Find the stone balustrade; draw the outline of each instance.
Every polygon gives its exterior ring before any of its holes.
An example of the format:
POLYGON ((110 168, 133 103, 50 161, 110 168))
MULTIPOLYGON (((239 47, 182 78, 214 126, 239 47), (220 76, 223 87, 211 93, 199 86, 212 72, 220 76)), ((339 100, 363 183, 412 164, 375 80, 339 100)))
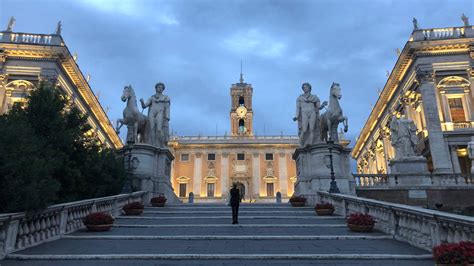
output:
POLYGON ((465 26, 461 27, 454 27, 442 28, 422 29, 418 29, 413 32, 413 41, 434 40, 450 39, 454 38, 473 37, 474 35, 473 26, 465 26))
POLYGON ((464 216, 400 204, 374 200, 354 196, 339 194, 331 194, 327 192, 319 192, 315 195, 304 195, 309 201, 317 203, 328 202, 335 206, 335 212, 339 215, 346 216, 352 213, 359 212, 372 215, 376 221, 375 228, 381 231, 394 236, 397 240, 409 243, 415 246, 428 250, 441 243, 455 243, 461 241, 474 241, 474 217, 464 216))
POLYGON ((355 182, 357 188, 372 187, 389 188, 400 187, 398 180, 406 176, 412 177, 414 176, 425 177, 429 178, 432 186, 444 186, 442 187, 451 186, 455 187, 457 186, 466 187, 470 187, 474 188, 474 176, 467 174, 412 174, 408 175, 400 174, 353 174, 355 182))
POLYGON ((7 43, 18 43, 27 44, 50 45, 63 45, 62 39, 60 35, 53 34, 47 35, 49 34, 43 34, 21 33, 7 32, 3 31, 5 32, 0 32, 0 42, 7 43))
POLYGON ((0 259, 2 259, 6 254, 46 242, 58 239, 62 235, 70 233, 84 227, 83 222, 84 217, 93 212, 105 212, 110 214, 115 217, 119 215, 123 206, 128 203, 137 201, 146 203, 147 192, 140 191, 129 194, 122 194, 114 196, 84 200, 62 204, 52 205, 45 210, 33 213, 27 213, 25 212, 0 214, 0 259))

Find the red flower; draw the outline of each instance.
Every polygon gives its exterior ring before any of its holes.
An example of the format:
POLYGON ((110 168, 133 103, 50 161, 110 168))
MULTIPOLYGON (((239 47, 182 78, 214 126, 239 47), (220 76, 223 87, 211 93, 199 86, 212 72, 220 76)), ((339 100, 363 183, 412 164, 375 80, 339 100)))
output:
POLYGON ((163 203, 167 201, 166 197, 165 197, 162 195, 160 195, 160 196, 152 198, 150 201, 150 203, 163 203))
POLYGON ((134 209, 144 209, 144 205, 142 203, 138 202, 132 202, 130 203, 129 203, 123 206, 123 210, 134 209))
POLYGON ((316 204, 315 209, 329 209, 333 210, 335 209, 333 205, 331 203, 327 203, 323 202, 320 204, 316 204))
POLYGON ((436 262, 437 263, 455 265, 472 265, 474 262, 474 242, 458 242, 460 243, 448 244, 442 244, 433 248, 433 257, 436 262))
POLYGON ((365 226, 372 226, 375 224, 375 220, 374 219, 371 215, 367 214, 359 213, 354 213, 350 215, 349 215, 347 219, 347 222, 348 224, 365 226))
POLYGON ((113 224, 114 220, 111 215, 101 212, 95 212, 97 213, 92 213, 86 216, 83 222, 84 222, 85 225, 98 225, 113 224))
POLYGON ((293 196, 288 200, 291 202, 306 202, 306 198, 303 196, 293 196))

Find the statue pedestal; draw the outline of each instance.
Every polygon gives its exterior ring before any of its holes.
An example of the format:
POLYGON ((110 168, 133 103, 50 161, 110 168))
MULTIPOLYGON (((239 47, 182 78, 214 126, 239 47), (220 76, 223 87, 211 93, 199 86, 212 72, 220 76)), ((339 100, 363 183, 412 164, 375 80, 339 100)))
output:
POLYGON ((390 164, 389 165, 390 169, 390 173, 395 175, 400 174, 397 180, 399 186, 412 186, 427 185, 431 185, 431 181, 428 176, 429 170, 428 172, 427 161, 424 157, 420 156, 410 156, 412 157, 399 158, 390 160, 390 164))
POLYGON ((175 204, 181 202, 174 192, 170 181, 171 167, 171 163, 174 157, 168 149, 160 148, 147 144, 136 144, 129 146, 125 146, 120 152, 124 159, 125 168, 128 174, 132 176, 132 187, 144 191, 152 192, 152 198, 162 193, 167 199, 167 203, 175 204))
MULTIPOLYGON (((297 181, 295 185, 295 195, 315 195, 317 191, 329 191, 331 179, 330 170, 329 146, 325 143, 310 145, 309 147, 296 149, 293 158, 296 162, 297 174, 297 181)), ((355 194, 355 187, 350 168, 350 153, 351 149, 342 146, 338 144, 334 144, 332 149, 333 165, 335 177, 335 180, 341 193, 346 194, 355 194)), ((309 204, 314 204, 314 203, 312 198, 307 198, 309 204)))

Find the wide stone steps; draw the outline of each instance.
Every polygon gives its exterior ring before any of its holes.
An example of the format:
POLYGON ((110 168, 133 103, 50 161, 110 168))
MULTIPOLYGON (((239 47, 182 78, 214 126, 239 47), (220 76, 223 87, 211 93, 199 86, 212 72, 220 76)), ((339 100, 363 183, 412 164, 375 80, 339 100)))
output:
POLYGON ((59 240, 47 243, 11 254, 5 260, 0 262, 1 265, 145 265, 166 264, 170 265, 183 264, 213 265, 244 264, 253 265, 288 264, 301 265, 306 264, 363 265, 432 265, 431 253, 395 240, 390 236, 380 232, 356 233, 349 231, 342 216, 317 216, 311 207, 294 208, 287 204, 242 204, 239 213, 239 225, 231 225, 231 208, 222 204, 187 204, 185 205, 172 205, 162 208, 147 207, 142 216, 123 216, 117 217, 113 227, 109 232, 93 233, 81 230, 65 236, 59 240))

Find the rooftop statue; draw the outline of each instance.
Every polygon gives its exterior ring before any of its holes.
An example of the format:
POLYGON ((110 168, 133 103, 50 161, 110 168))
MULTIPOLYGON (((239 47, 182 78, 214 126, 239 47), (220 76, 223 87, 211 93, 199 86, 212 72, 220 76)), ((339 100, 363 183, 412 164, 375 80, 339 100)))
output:
POLYGON ((148 120, 147 118, 148 125, 147 127, 149 131, 149 143, 157 147, 165 148, 169 139, 169 131, 170 109, 170 98, 166 95, 162 94, 165 88, 164 84, 160 82, 155 85, 156 94, 152 95, 146 102, 142 99, 140 99, 141 104, 143 109, 148 108, 148 120))
POLYGON ((414 30, 418 30, 419 28, 418 27, 418 23, 416 18, 414 17, 412 21, 413 23, 414 30))
POLYGON ((328 102, 323 102, 321 106, 319 98, 315 95, 311 94, 311 84, 307 83, 302 83, 302 89, 304 93, 300 95, 297 99, 296 108, 296 113, 293 119, 294 121, 298 121, 298 133, 300 140, 300 145, 303 147, 309 146, 316 143, 321 141, 320 135, 319 122, 319 110, 326 106, 328 102))
POLYGON ((464 26, 469 26, 469 18, 463 13, 461 17, 462 22, 463 20, 464 26))
POLYGON ((416 133, 417 129, 413 121, 406 118, 401 118, 397 119, 396 116, 393 116, 390 123, 391 139, 391 143, 395 150, 395 159, 417 156, 415 151, 418 144, 418 137, 416 133))
POLYGON ((320 124, 321 132, 321 140, 324 141, 331 140, 338 143, 339 139, 337 129, 340 122, 342 122, 344 126, 344 132, 348 132, 348 118, 344 115, 341 107, 338 101, 342 98, 341 89, 339 83, 335 83, 333 82, 330 89, 329 104, 326 112, 321 115, 321 126, 320 124))
POLYGON ((9 32, 11 32, 13 30, 14 24, 16 20, 13 16, 12 16, 9 21, 7 27, 6 31, 9 32))
POLYGON ((128 130, 127 137, 127 143, 136 143, 141 142, 143 143, 147 142, 146 117, 138 110, 137 105, 135 93, 131 85, 124 87, 123 92, 121 99, 123 102, 127 102, 127 106, 123 111, 123 119, 117 119, 116 132, 119 133, 121 128, 124 124, 127 125, 128 130))
POLYGON ((60 20, 57 25, 57 27, 55 33, 57 35, 61 35, 62 28, 62 24, 60 20))

